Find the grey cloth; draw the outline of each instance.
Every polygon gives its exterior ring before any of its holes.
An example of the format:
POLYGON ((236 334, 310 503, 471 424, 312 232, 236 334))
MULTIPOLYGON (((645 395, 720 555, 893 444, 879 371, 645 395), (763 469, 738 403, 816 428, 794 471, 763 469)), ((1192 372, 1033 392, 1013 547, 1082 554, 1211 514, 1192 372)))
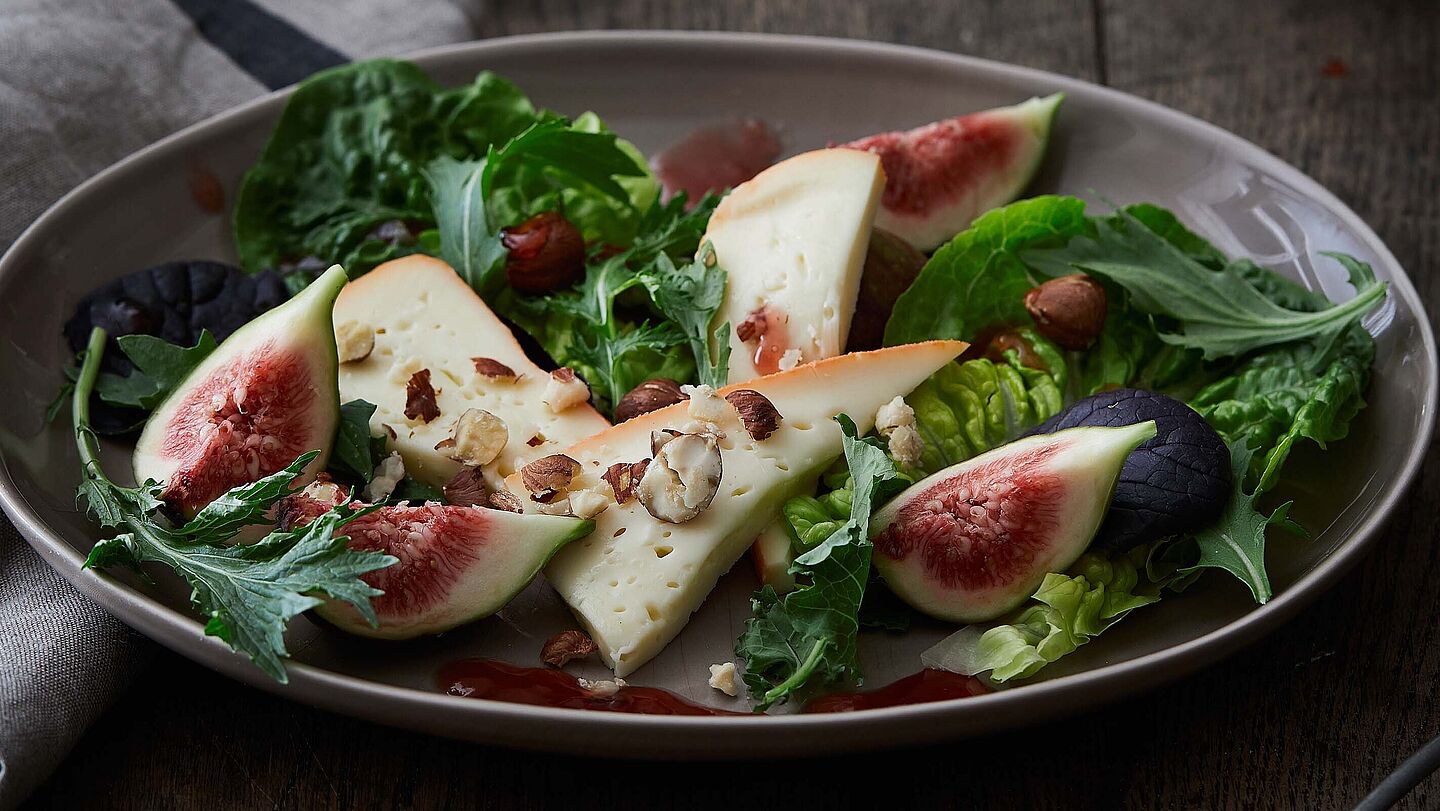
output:
MULTIPOLYGON (((200 34, 180 0, 3 0, 0 4, 0 190, 0 249, 7 248, 25 227, 66 191, 128 154, 176 130, 263 93, 267 89, 200 34)), ((33 552, 6 519, 0 518, 0 810, 18 805, 56 767, 87 728, 154 656, 166 656, 78 593, 33 552)), ((292 0, 247 0, 337 51, 357 57, 397 53, 470 38, 473 32, 461 6, 442 0, 292 0)))

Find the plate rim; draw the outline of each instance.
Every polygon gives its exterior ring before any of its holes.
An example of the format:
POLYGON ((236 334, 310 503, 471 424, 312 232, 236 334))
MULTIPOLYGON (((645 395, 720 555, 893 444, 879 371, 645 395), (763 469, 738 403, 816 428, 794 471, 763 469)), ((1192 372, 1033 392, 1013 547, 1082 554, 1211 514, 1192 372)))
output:
MULTIPOLYGON (((85 573, 82 556, 44 522, 17 489, 4 454, 0 452, 0 505, 32 547, 76 588, 126 624, 172 650, 240 682, 333 711, 430 733, 534 749, 638 757, 689 758, 815 754, 822 751, 861 750, 935 741, 1057 719, 1135 691, 1124 682, 1139 682, 1146 691, 1215 662, 1278 628, 1350 570, 1370 548, 1418 473, 1433 434, 1437 402, 1436 345, 1430 317, 1408 273, 1381 239, 1349 206, 1299 169, 1244 138, 1181 111, 1106 86, 1034 68, 910 45, 807 35, 621 29, 530 34, 443 45, 399 56, 428 68, 450 59, 481 61, 490 54, 561 47, 690 45, 722 49, 796 50, 814 56, 888 57, 1008 78, 1087 95, 1109 107, 1136 111, 1144 118, 1169 122, 1243 154, 1337 216, 1378 259, 1397 271, 1390 288, 1415 312, 1427 365, 1421 429, 1398 474, 1342 544, 1267 604, 1194 639, 1131 659, 1037 683, 975 697, 841 714, 722 717, 677 717, 583 711, 454 697, 437 692, 380 683, 294 661, 288 662, 289 684, 276 683, 217 639, 198 635, 199 623, 187 613, 173 609, 103 573, 85 573), (546 735, 555 723, 604 737, 546 735), (624 742, 626 751, 605 750, 603 741, 624 742), (850 734, 830 735, 842 727, 850 734)), ((63 195, 23 231, 0 260, 0 283, 21 270, 17 259, 44 236, 51 222, 103 185, 118 181, 210 129, 234 124, 281 104, 295 88, 275 90, 181 129, 119 160, 63 195)))

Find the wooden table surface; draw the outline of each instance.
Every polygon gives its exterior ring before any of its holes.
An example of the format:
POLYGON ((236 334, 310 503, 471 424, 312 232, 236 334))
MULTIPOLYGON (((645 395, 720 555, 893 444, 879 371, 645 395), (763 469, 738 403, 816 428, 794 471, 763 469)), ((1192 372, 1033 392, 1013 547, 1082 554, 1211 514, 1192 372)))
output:
MULTIPOLYGON (((1440 728, 1440 612, 1436 612, 1440 557, 1435 545, 1440 457, 1431 450, 1410 497, 1365 562, 1273 637, 1188 679, 1090 714, 985 740, 867 756, 772 764, 659 765, 520 753, 432 738, 325 713, 240 686, 165 651, 143 680, 104 717, 33 800, 34 807, 216 808, 585 807, 751 806, 801 802, 818 807, 855 804, 861 785, 886 791, 901 806, 1005 808, 1346 808, 1440 728)), ((1178 108, 1229 129, 1289 161, 1329 188, 1371 224, 1409 271, 1432 313, 1440 309, 1440 4, 1434 0, 1358 2, 1347 0, 1110 0, 951 2, 940 0, 708 0, 701 2, 497 0, 479 4, 472 17, 482 37, 579 28, 694 28, 817 34, 899 42, 1014 62, 1099 82, 1178 108)), ((1403 808, 1440 807, 1440 777, 1411 794, 1403 808)))

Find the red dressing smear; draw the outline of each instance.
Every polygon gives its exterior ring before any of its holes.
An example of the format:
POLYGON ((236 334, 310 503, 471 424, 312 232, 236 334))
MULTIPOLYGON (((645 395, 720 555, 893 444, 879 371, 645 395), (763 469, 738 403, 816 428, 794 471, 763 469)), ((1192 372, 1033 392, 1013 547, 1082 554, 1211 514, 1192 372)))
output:
POLYGON ((654 156, 650 164, 662 184, 665 199, 684 190, 692 203, 709 191, 718 191, 747 181, 772 164, 781 152, 781 143, 775 130, 760 119, 748 118, 700 128, 654 156))
POLYGON ((988 688, 976 678, 927 667, 918 673, 901 679, 886 686, 870 691, 832 693, 812 700, 804 708, 803 713, 845 712, 924 703, 976 696, 989 692, 988 688))
POLYGON ((492 660, 475 658, 456 661, 442 667, 437 679, 440 689, 452 695, 540 706, 640 714, 701 716, 752 715, 748 713, 726 711, 695 704, 665 690, 647 687, 623 686, 610 695, 583 686, 577 678, 559 670, 549 668, 516 666, 492 660))

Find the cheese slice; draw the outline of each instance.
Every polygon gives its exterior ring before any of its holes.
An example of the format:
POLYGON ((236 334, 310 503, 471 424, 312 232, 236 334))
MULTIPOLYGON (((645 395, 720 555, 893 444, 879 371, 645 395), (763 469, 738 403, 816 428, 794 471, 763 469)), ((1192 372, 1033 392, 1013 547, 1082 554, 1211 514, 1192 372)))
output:
POLYGON ((871 229, 885 182, 879 158, 872 153, 846 149, 824 149, 795 156, 773 166, 733 190, 714 211, 704 238, 714 249, 719 266, 727 272, 726 296, 714 324, 730 323, 730 382, 739 382, 795 365, 842 354, 855 307, 871 229), (763 333, 740 338, 740 326, 753 316, 764 320, 763 333))
MULTIPOLYGON (((813 484, 814 478, 842 452, 840 426, 831 418, 843 412, 851 416, 862 433, 870 429, 876 410, 895 396, 905 394, 965 349, 961 341, 934 341, 836 357, 724 389, 751 388, 765 394, 783 417, 778 431, 763 441, 752 440, 732 408, 715 424, 721 432, 722 477, 713 503, 696 518, 680 525, 655 520, 638 501, 611 505, 596 517, 596 531, 562 549, 547 568, 547 577, 580 619, 617 675, 625 676, 660 652, 682 629, 716 583, 779 512, 785 500, 813 484)), ((693 430, 688 403, 680 403, 624 422, 563 451, 583 467, 572 486, 611 496, 601 476, 610 464, 650 458, 650 432, 661 429, 693 430)), ((511 476, 506 485, 533 510, 518 476, 511 476)))
POLYGON ((609 426, 609 422, 586 403, 555 414, 541 400, 550 376, 529 360, 509 329, 446 262, 415 254, 383 264, 344 287, 335 305, 334 322, 337 327, 353 320, 360 329, 374 331, 374 348, 365 360, 341 364, 338 377, 342 403, 361 398, 378 406, 370 425, 375 436, 393 430, 392 449, 401 453, 407 472, 431 486, 441 487, 462 467, 434 447, 451 436, 455 421, 468 409, 483 409, 505 422, 509 439, 494 462, 482 467, 492 488, 530 460, 556 452, 609 426), (440 415, 429 422, 405 416, 406 386, 413 373, 428 368, 440 415), (498 360, 520 376, 516 382, 492 379, 476 372, 475 357, 498 360))

